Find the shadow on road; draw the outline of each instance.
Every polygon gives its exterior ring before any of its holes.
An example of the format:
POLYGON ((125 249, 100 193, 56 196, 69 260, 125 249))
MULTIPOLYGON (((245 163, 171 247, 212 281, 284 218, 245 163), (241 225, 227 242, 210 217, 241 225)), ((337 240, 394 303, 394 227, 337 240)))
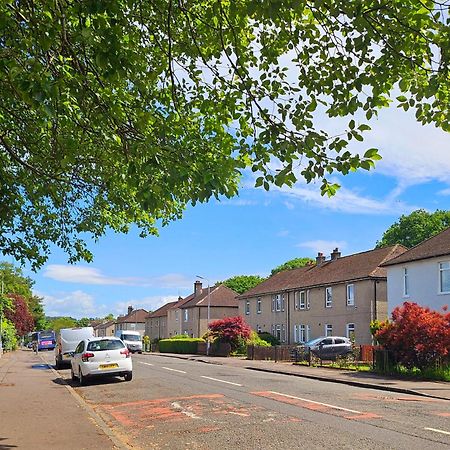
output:
MULTIPOLYGON (((18 447, 17 445, 13 445, 3 444, 0 442, 0 450, 5 450, 13 448, 17 448, 18 447)), ((0 437, 0 441, 8 440, 7 439, 9 438, 4 438, 0 437)))
MULTIPOLYGON (((116 384, 126 382, 122 379, 117 377, 112 377, 90 378, 87 382, 87 386, 93 386, 107 384, 116 384)), ((52 382, 59 385, 68 385, 72 387, 82 388, 86 386, 80 386, 77 380, 74 381, 70 379, 66 379, 59 377, 60 378, 53 379, 52 382)))

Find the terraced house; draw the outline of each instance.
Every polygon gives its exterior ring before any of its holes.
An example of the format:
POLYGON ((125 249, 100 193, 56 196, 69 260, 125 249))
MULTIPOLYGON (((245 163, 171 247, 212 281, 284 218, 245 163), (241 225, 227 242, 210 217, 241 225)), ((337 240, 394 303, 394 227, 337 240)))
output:
POLYGON ((164 305, 147 316, 145 322, 145 335, 149 336, 152 342, 155 339, 163 339, 168 337, 167 322, 168 310, 174 306, 178 302, 169 302, 164 305))
POLYGON ((383 320, 387 318, 388 311, 387 300, 387 270, 381 264, 401 254, 407 250, 401 244, 342 257, 337 248, 332 252, 329 260, 320 252, 314 264, 305 267, 279 272, 245 293, 238 297, 240 313, 254 330, 269 332, 286 344, 305 342, 315 337, 332 335, 349 336, 353 334, 358 344, 368 344, 372 342, 369 326, 371 321, 376 319, 383 320))
POLYGON ((180 298, 177 303, 168 309, 167 315, 168 329, 169 337, 178 334, 185 334, 192 337, 200 337, 207 331, 208 317, 208 308, 211 321, 228 317, 238 316, 238 303, 236 299, 237 293, 231 289, 222 284, 204 288, 199 280, 194 283, 194 292, 185 298, 180 298))

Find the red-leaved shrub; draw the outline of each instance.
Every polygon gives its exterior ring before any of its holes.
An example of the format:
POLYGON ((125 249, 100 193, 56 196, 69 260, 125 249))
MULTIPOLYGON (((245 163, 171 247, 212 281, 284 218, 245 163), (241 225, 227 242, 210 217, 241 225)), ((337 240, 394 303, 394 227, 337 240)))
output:
POLYGON ((249 338, 251 334, 251 327, 246 323, 242 317, 237 316, 235 317, 229 317, 211 322, 209 325, 209 329, 212 335, 218 339, 221 342, 229 343, 231 345, 231 349, 235 350, 239 345, 240 338, 245 340, 249 338))
POLYGON ((401 306, 396 307, 392 313, 392 321, 383 322, 380 329, 375 333, 375 337, 383 347, 394 353, 399 363, 408 368, 415 368, 423 369, 431 366, 440 358, 448 358, 450 354, 450 313, 446 312, 447 308, 444 308, 444 312, 435 311, 411 302, 406 302, 401 306))

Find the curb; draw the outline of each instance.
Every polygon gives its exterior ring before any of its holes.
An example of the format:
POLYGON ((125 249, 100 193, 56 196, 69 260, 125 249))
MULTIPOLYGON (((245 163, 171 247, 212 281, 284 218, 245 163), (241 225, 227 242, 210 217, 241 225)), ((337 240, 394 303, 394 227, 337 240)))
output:
POLYGON ((97 412, 68 384, 52 366, 52 365, 45 361, 43 357, 39 356, 43 362, 53 373, 56 376, 61 380, 62 384, 69 392, 77 402, 82 409, 87 412, 89 416, 93 419, 96 425, 107 435, 114 445, 116 447, 120 450, 129 450, 133 448, 129 446, 119 439, 116 435, 97 412))
MULTIPOLYGON (((412 395, 441 400, 449 401, 450 399, 445 397, 424 393, 410 389, 396 387, 364 382, 323 377, 319 375, 313 375, 301 373, 293 373, 280 370, 276 370, 246 366, 242 366, 244 369, 262 372, 271 373, 283 374, 283 375, 299 377, 321 381, 333 383, 349 385, 350 386, 384 391, 412 395)), ((147 353, 152 355, 169 357, 174 358, 188 360, 210 364, 223 365, 223 363, 204 360, 202 359, 185 356, 177 356, 169 354, 147 353)))
POLYGON ((349 385, 351 386, 364 388, 399 393, 413 395, 436 399, 449 401, 449 398, 432 395, 409 389, 390 386, 385 386, 377 384, 338 379, 333 379, 316 375, 312 375, 280 371, 260 368, 250 367, 246 366, 245 369, 269 373, 276 373, 285 375, 305 378, 333 383, 349 385))

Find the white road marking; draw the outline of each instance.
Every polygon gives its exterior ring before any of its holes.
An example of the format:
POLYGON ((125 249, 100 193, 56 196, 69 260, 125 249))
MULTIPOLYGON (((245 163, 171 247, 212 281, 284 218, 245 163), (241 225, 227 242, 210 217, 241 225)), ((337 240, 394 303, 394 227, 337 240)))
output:
POLYGON ((432 431, 443 434, 448 435, 450 435, 450 432, 446 431, 433 428, 430 428, 426 427, 423 429, 427 430, 432 431))
POLYGON ((167 370, 176 372, 186 374, 187 372, 180 370, 175 369, 166 367, 162 367, 162 368, 167 370))
POLYGON ((283 396, 285 397, 299 400, 314 404, 320 405, 332 408, 338 410, 340 410, 357 414, 363 414, 362 412, 345 408, 320 402, 315 401, 285 394, 277 392, 272 391, 268 391, 271 393, 277 395, 283 396))
POLYGON ((244 385, 236 383, 227 381, 214 378, 205 376, 200 376, 203 378, 215 381, 220 382, 237 386, 241 386, 242 387, 244 385))
POLYGON ((198 416, 192 412, 183 408, 178 402, 172 402, 171 404, 174 408, 178 410, 183 414, 194 419, 199 419, 202 418, 198 416))
POLYGON ((144 362, 141 362, 139 361, 140 364, 148 365, 149 366, 153 366, 153 364, 144 362))

